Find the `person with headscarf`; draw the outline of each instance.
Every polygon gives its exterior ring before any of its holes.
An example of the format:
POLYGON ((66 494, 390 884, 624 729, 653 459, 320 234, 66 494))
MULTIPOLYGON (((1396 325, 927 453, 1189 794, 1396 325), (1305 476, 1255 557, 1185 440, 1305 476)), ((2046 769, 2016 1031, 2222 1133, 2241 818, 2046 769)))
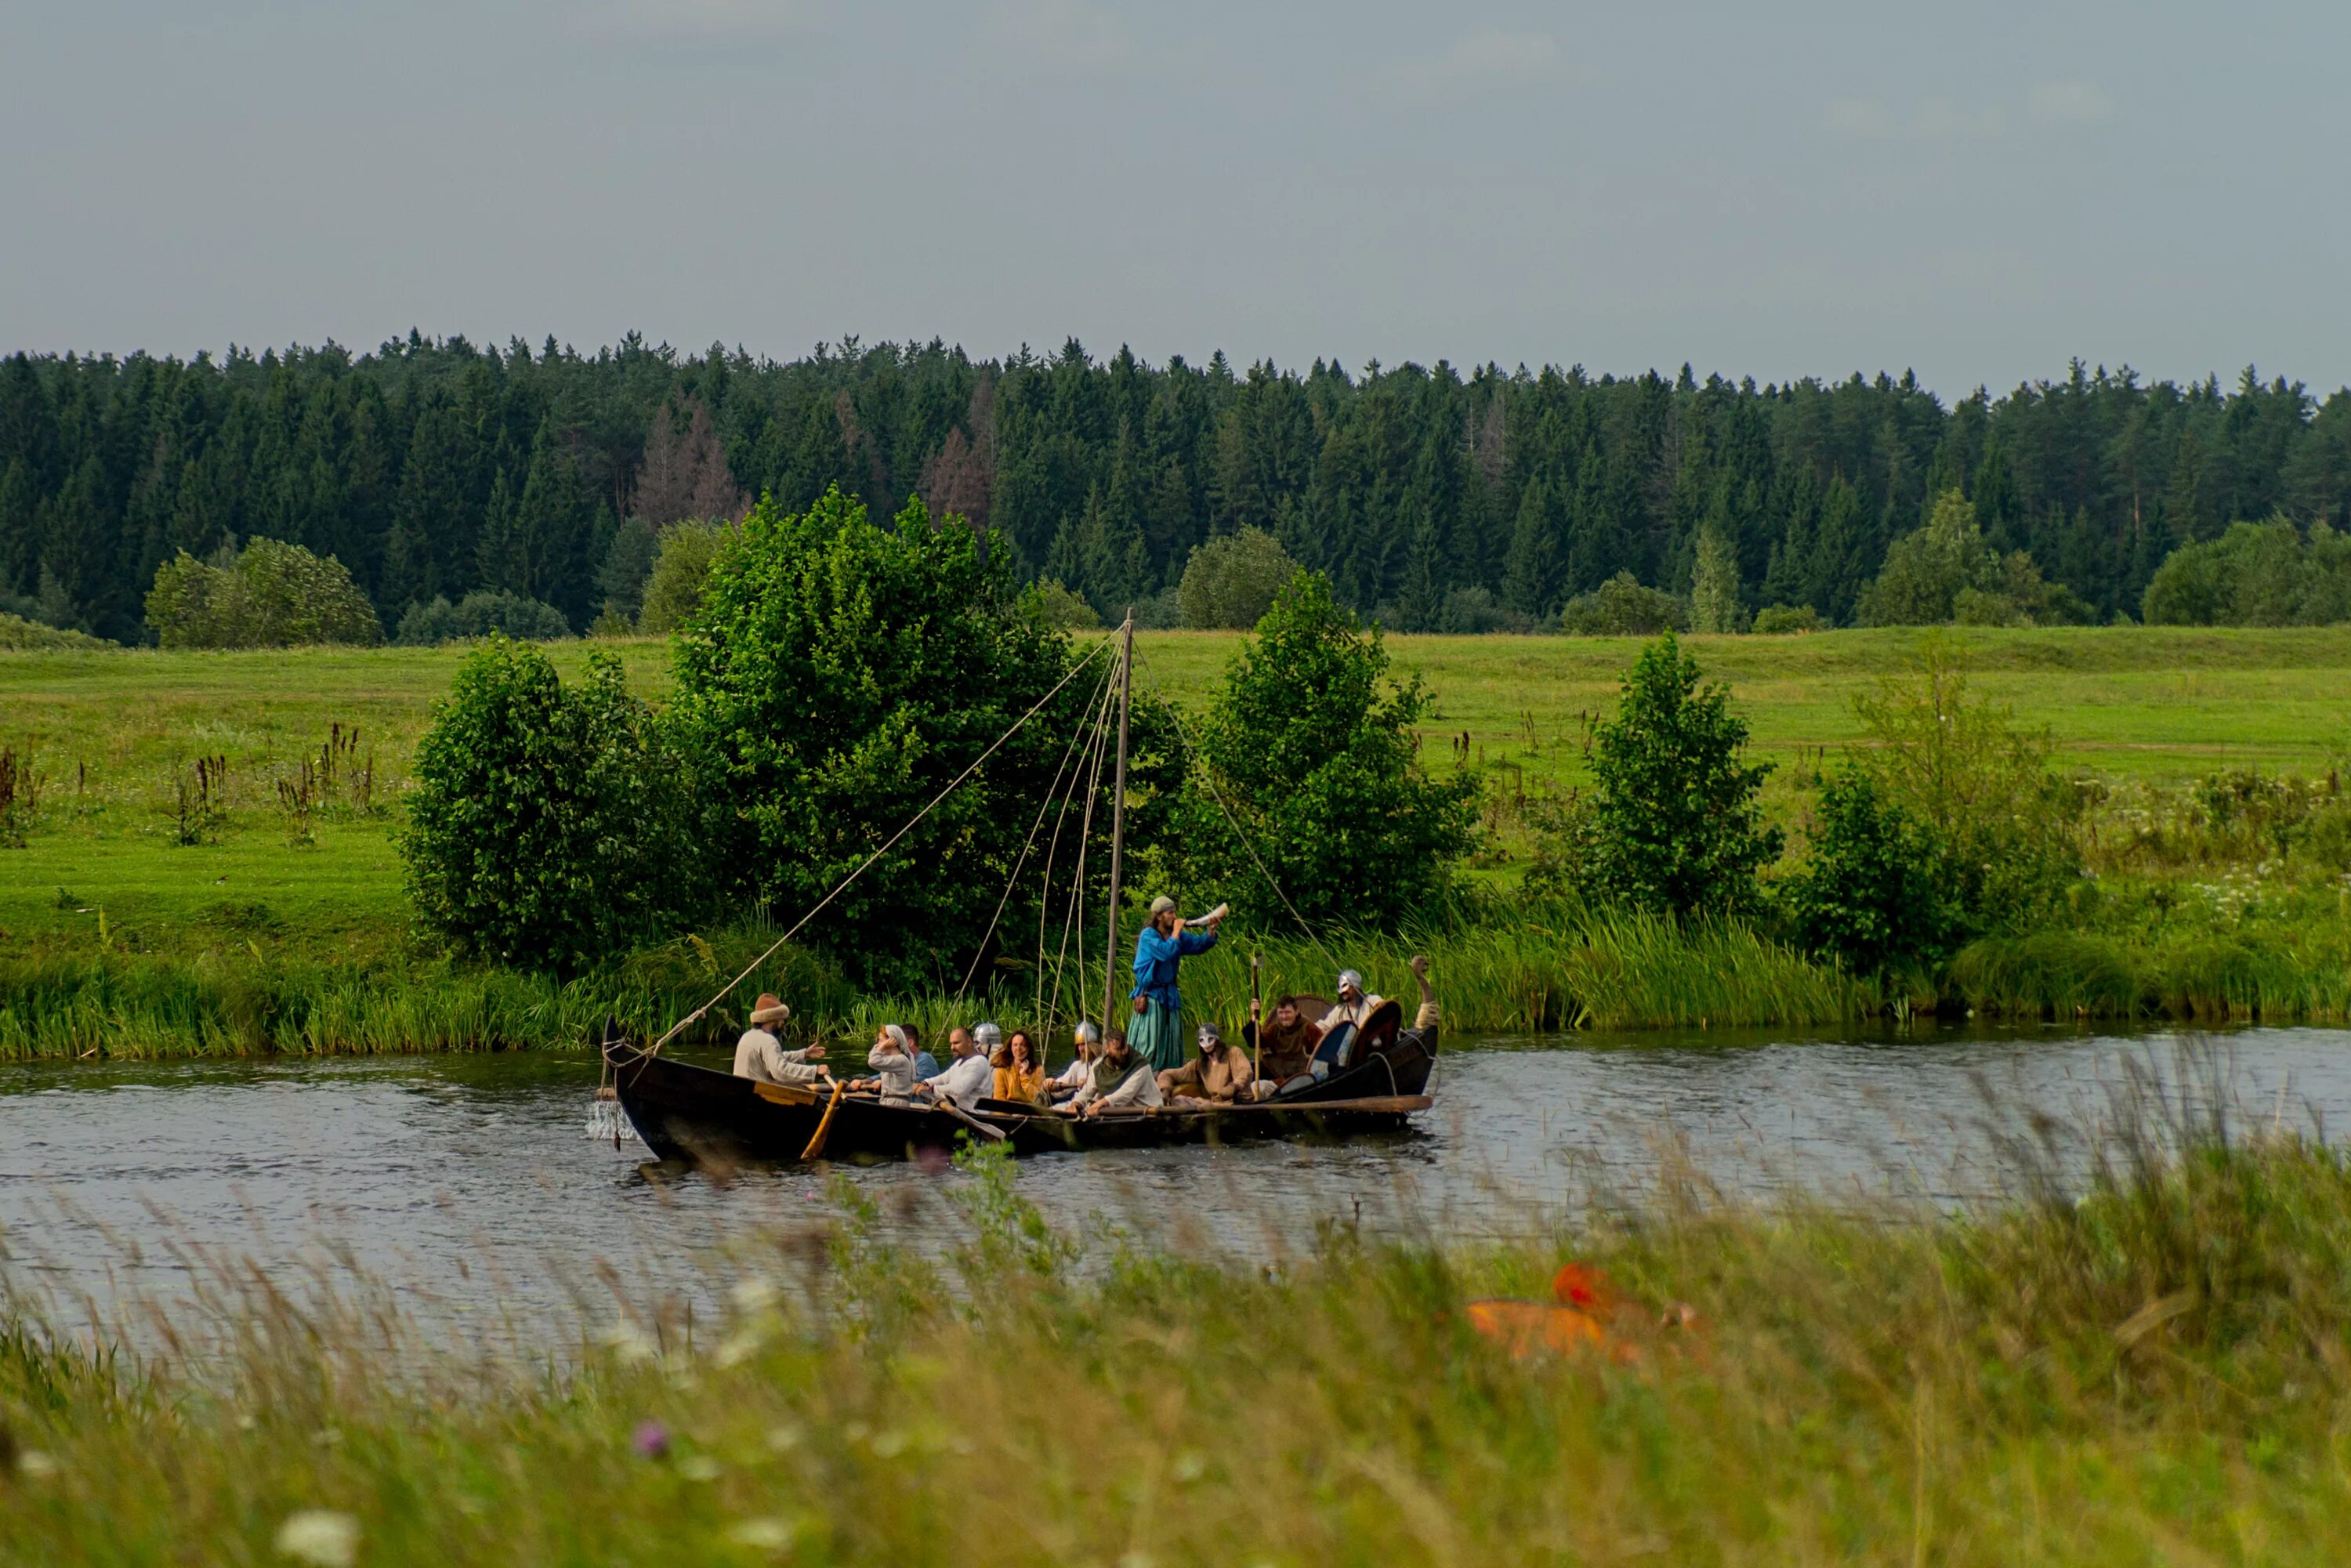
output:
POLYGON ((789 1009, 774 993, 761 993, 748 1018, 749 1028, 739 1038, 733 1063, 733 1075, 775 1084, 810 1085, 829 1079, 829 1071, 819 1064, 826 1052, 820 1043, 792 1051, 784 1050, 774 1030, 789 1018, 789 1009))
POLYGON ((983 1022, 969 1030, 958 1027, 951 1030, 949 1040, 952 1060, 944 1071, 917 1082, 915 1092, 918 1097, 949 1100, 967 1113, 989 1095, 993 1087, 993 1072, 988 1055, 1001 1040, 1001 1030, 993 1022, 983 1022))
POLYGON ((1225 911, 1221 905, 1207 915, 1205 931, 1186 930, 1175 898, 1161 894, 1150 903, 1150 921, 1138 936, 1133 967, 1134 983, 1131 997, 1134 1019, 1130 1026, 1130 1042, 1136 1054, 1157 1071, 1179 1069, 1187 1055, 1182 1038, 1181 1000, 1176 980, 1181 959, 1213 948, 1225 911))
POLYGON ((1179 1106, 1224 1105, 1255 1098, 1252 1068, 1248 1056, 1226 1043, 1217 1024, 1201 1024, 1197 1038, 1199 1054, 1176 1070, 1159 1071, 1156 1075, 1157 1089, 1179 1106))
POLYGON ((1094 1115, 1104 1110, 1156 1107, 1164 1103, 1154 1069, 1131 1048, 1125 1034, 1113 1030, 1106 1036, 1102 1055, 1093 1061, 1088 1081, 1071 1103, 1071 1108, 1087 1115, 1094 1115))
POLYGON ((1081 1019, 1076 1024, 1074 1031, 1075 1056, 1061 1073, 1050 1080, 1048 1088, 1053 1101, 1064 1100, 1084 1086, 1091 1077, 1093 1063, 1100 1054, 1100 1032, 1092 1021, 1081 1019))
POLYGON ((915 1082, 914 1059, 907 1030, 899 1024, 882 1025, 866 1061, 873 1076, 852 1082, 851 1089, 877 1091, 886 1103, 906 1103, 915 1082))

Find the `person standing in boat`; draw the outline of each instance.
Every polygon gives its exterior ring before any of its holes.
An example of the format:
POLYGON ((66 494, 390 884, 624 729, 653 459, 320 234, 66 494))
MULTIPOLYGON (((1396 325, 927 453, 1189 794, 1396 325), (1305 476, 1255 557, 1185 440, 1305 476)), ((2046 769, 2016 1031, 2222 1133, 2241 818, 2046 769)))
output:
POLYGON ((740 1037, 734 1060, 733 1074, 768 1083, 808 1085, 830 1079, 828 1069, 810 1063, 820 1061, 826 1052, 820 1043, 795 1051, 785 1051, 773 1030, 789 1018, 789 1009, 774 994, 762 992, 749 1016, 749 1027, 740 1037))
POLYGON ((1175 898, 1161 894, 1149 906, 1150 922, 1138 936, 1134 963, 1134 987, 1131 994, 1134 1016, 1128 1040, 1134 1053, 1155 1071, 1181 1069, 1187 1055, 1182 1036, 1181 1000, 1176 980, 1180 960, 1215 946, 1224 912, 1221 906, 1207 916, 1205 932, 1186 930, 1175 898))

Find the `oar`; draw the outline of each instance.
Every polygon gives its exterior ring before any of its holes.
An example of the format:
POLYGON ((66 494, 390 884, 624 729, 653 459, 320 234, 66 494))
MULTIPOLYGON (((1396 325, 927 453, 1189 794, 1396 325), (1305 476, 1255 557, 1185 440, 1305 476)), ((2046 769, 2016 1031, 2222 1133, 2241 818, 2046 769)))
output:
POLYGON ((800 1157, 803 1162, 811 1161, 820 1156, 824 1147, 836 1113, 845 1094, 847 1084, 845 1080, 835 1079, 831 1095, 817 1128, 800 1157))
POLYGON ((944 1110, 967 1125, 992 1139, 1000 1141, 1008 1135, 1005 1131, 980 1121, 965 1112, 949 1099, 940 1098, 935 1102, 937 1108, 944 1110))

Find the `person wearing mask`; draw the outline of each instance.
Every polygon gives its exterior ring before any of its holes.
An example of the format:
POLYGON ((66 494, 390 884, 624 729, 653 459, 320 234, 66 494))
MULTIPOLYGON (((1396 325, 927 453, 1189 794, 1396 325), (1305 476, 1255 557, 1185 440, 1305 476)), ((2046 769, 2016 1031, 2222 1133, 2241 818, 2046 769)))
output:
POLYGON ((969 1030, 958 1026, 950 1032, 949 1041, 952 1060, 945 1071, 917 1082, 915 1092, 918 1098, 948 1100, 967 1113, 990 1093, 994 1079, 987 1054, 1001 1040, 1000 1031, 994 1023, 983 1023, 969 1030))
POLYGON ((1181 1002, 1176 977, 1181 958, 1210 950, 1216 944, 1224 911, 1221 906, 1208 915, 1205 932, 1186 930, 1176 900, 1163 894, 1151 902, 1149 924, 1138 935, 1134 963, 1132 1046, 1156 1071, 1182 1067, 1186 1057, 1181 1038, 1181 1002))
POLYGON ((1003 1047, 990 1057, 993 1069, 993 1097, 1000 1101, 1046 1103, 1047 1076, 1038 1057, 1032 1038, 1026 1030, 1014 1030, 1008 1038, 1003 1047))
POLYGON ((1065 1100, 1085 1085, 1091 1076, 1092 1065, 1100 1054, 1100 1032, 1092 1021, 1081 1019, 1074 1028, 1075 1056, 1061 1073, 1053 1079, 1049 1086, 1054 1101, 1065 1100))
POLYGON ((1154 1069, 1134 1051, 1123 1033, 1113 1030, 1106 1038, 1102 1055, 1094 1061, 1088 1081, 1070 1104, 1082 1114, 1092 1116, 1107 1109, 1152 1108, 1164 1103, 1154 1069))
POLYGON ((826 1053, 820 1043, 795 1051, 785 1051, 774 1030, 789 1017, 789 1009, 774 994, 762 992, 749 1016, 749 1027, 739 1038, 733 1062, 733 1075, 774 1084, 811 1085, 830 1079, 829 1070, 819 1064, 826 1053))
POLYGON ((906 1029, 897 1024, 883 1024, 868 1054, 867 1065, 873 1076, 852 1081, 848 1087, 853 1091, 878 1092, 885 1103, 906 1104, 916 1082, 914 1055, 906 1029))
POLYGON ((1275 1002, 1272 1018, 1259 1027, 1259 1038, 1260 1085, 1267 1087, 1278 1086, 1290 1078, 1309 1071, 1314 1050, 1322 1036, 1318 1025, 1301 1015, 1295 996, 1284 995, 1275 1002))
POLYGON ((1158 1071, 1155 1082, 1163 1096, 1177 1106, 1195 1108, 1206 1105, 1225 1105, 1255 1098, 1251 1063, 1246 1055, 1228 1045, 1216 1023, 1200 1025, 1197 1040, 1199 1054, 1177 1070, 1158 1071))

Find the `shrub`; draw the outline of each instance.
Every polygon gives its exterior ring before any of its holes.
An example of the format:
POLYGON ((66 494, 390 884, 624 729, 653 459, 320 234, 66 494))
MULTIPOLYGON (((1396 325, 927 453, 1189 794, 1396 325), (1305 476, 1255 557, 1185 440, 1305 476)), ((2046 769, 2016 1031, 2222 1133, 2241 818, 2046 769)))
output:
POLYGON ((0 612, 0 651, 78 651, 117 647, 113 643, 78 631, 57 627, 11 612, 0 612))
POLYGON ((1756 901, 1756 872, 1779 855, 1783 835, 1763 821, 1758 797, 1771 765, 1740 762, 1749 727, 1729 710, 1729 690, 1719 684, 1699 685, 1700 671, 1669 632, 1646 647, 1626 674, 1617 712, 1597 728, 1593 757, 1593 790, 1561 827, 1529 879, 1535 887, 1562 886, 1630 907, 1681 916, 1747 909, 1756 901))
POLYGON ((437 596, 430 602, 414 605, 402 616, 395 636, 399 645, 429 646, 498 634, 520 643, 559 640, 571 636, 570 627, 560 612, 553 606, 502 590, 476 590, 453 605, 445 597, 437 596))
POLYGON ((2080 793, 2052 771, 2048 738, 2017 732, 2008 714, 1970 695, 1965 648, 1942 634, 1924 639, 1914 674, 1889 679, 1855 705, 1872 743, 1854 752, 1854 765, 1871 778, 1882 800, 1898 808, 1932 837, 1949 868, 1952 894, 1970 932, 2022 929, 2050 912, 2082 871, 2074 834, 2081 807, 2080 793))
POLYGON ((591 653, 583 683, 567 691, 543 652, 496 635, 466 658, 417 751, 408 823, 398 837, 412 898, 424 925, 462 951, 518 965, 570 971, 670 927, 692 902, 681 769, 645 706, 627 695, 620 664, 607 653, 591 653))
POLYGON ((1689 608, 1682 599, 1641 585, 1630 571, 1621 571, 1593 591, 1569 600, 1562 614, 1562 629, 1571 635, 1648 635, 1687 630, 1689 624, 1689 608))
POLYGON ((2289 518, 2278 516, 2262 523, 2238 522, 2218 539, 2186 545, 2168 555, 2151 579, 2141 607, 2148 624, 2283 626, 2293 624, 2334 624, 2351 618, 2351 538, 2321 522, 2313 526, 2306 542, 2289 518))
POLYGON ((1793 607, 1776 605, 1757 612, 1751 629, 1757 634, 1807 633, 1823 629, 1823 622, 1813 605, 1805 604, 1793 607))
POLYGON ((145 602, 147 622, 166 648, 250 648, 337 643, 375 644, 384 641, 375 612, 338 559, 320 558, 300 547, 255 537, 241 552, 222 551, 210 565, 183 551, 160 568, 145 602))
POLYGON ((1193 549, 1176 591, 1183 626, 1194 629, 1249 629, 1258 623, 1281 589, 1302 569, 1271 535, 1258 528, 1244 528, 1232 534, 1211 539, 1193 549))
POLYGON ((1528 616, 1497 603, 1489 591, 1481 585, 1453 589, 1442 602, 1437 631, 1451 634, 1522 633, 1534 630, 1534 623, 1528 616))
POLYGON ((1477 780, 1464 772, 1446 780, 1430 778, 1419 768, 1414 727, 1434 705, 1416 675, 1392 682, 1382 636, 1335 602, 1328 578, 1301 571, 1290 579, 1231 659, 1198 733, 1195 776, 1186 781, 1185 876, 1202 900, 1222 896, 1265 924, 1290 921, 1276 886, 1305 919, 1389 927, 1433 904, 1448 885, 1451 865, 1476 845, 1477 780), (1225 813, 1238 819, 1244 843, 1225 813))
POLYGON ((1867 975, 1912 959, 1939 964, 1961 936, 1960 913, 1952 900, 1941 846, 1899 806, 1886 800, 1868 775, 1849 768, 1827 783, 1817 804, 1808 862, 1788 885, 1788 906, 1802 940, 1812 951, 1834 954, 1857 973, 1867 975))
MULTIPOLYGON (((743 904, 768 904, 782 921, 797 919, 907 824, 1064 677, 1073 655, 1067 636, 1022 611, 1007 551, 965 526, 935 528, 918 501, 883 529, 835 489, 798 516, 764 501, 722 539, 700 605, 674 637, 675 723, 695 762, 718 887, 743 904)), ((820 915, 810 935, 863 981, 950 986, 1012 885, 1002 932, 1038 925, 1035 862, 1016 883, 1011 876, 1040 802, 1092 693, 1081 678, 915 825, 820 915)), ((1174 765, 1155 705, 1137 703, 1131 783, 1146 798, 1174 765)), ((1154 808, 1130 811, 1130 841, 1143 853, 1153 837, 1154 808)))
POLYGON ((1102 620, 1084 597, 1056 580, 1046 579, 1031 585, 1026 597, 1033 611, 1046 625, 1071 631, 1100 630, 1102 620))
POLYGON ((1860 625, 1930 625, 1954 622, 1984 625, 2079 623, 2091 618, 2089 609, 2070 590, 2044 581, 2031 557, 2021 550, 2003 558, 1985 543, 1971 503, 1956 488, 1938 497, 1927 525, 1892 542, 1878 578, 1863 591, 1855 612, 1860 625))
POLYGON ((651 634, 668 633, 685 622, 699 606, 713 560, 724 541, 735 532, 732 525, 688 519, 672 523, 660 532, 657 556, 643 591, 643 608, 638 619, 639 631, 651 634))

